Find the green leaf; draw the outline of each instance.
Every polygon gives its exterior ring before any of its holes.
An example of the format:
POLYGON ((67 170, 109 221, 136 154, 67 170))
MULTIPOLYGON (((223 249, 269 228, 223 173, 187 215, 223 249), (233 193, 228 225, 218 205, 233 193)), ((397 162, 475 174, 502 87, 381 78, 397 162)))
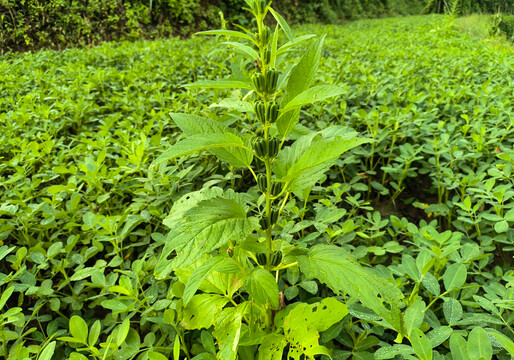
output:
POLYGON ((271 13, 277 22, 284 31, 289 40, 289 41, 293 42, 294 40, 291 29, 283 17, 273 9, 269 8, 270 13, 271 13))
POLYGON ((168 267, 170 260, 166 258, 175 250, 177 254, 169 265, 174 267, 187 266, 194 263, 204 255, 225 245, 230 241, 237 242, 245 238, 253 230, 253 226, 246 217, 246 209, 235 194, 232 198, 218 197, 201 201, 184 213, 179 208, 179 213, 183 214, 181 219, 175 223, 167 238, 167 242, 163 250, 156 270, 168 267))
POLYGON ((74 352, 70 354, 69 360, 89 360, 86 356, 76 352, 74 352))
POLYGON ((237 356, 237 350, 241 333, 242 319, 242 311, 245 306, 240 304, 237 308, 227 308, 223 310, 223 312, 216 314, 217 320, 215 326, 215 330, 213 334, 217 341, 220 349, 217 355, 217 359, 230 360, 235 360, 237 356))
POLYGON ((462 306, 458 300, 454 298, 448 298, 443 304, 443 311, 445 318, 449 325, 452 325, 456 323, 462 318, 463 312, 462 306))
POLYGON ((9 286, 6 290, 2 292, 2 294, 0 298, 0 310, 1 310, 8 300, 14 291, 14 286, 9 286))
POLYGON ((421 279, 421 273, 417 265, 415 260, 409 255, 404 255, 402 258, 402 265, 404 270, 414 281, 419 282, 421 279))
POLYGON ((91 276, 96 273, 100 272, 100 270, 96 268, 86 268, 79 270, 69 278, 72 281, 77 281, 82 280, 91 276))
MULTIPOLYGON (((321 51, 324 39, 324 35, 315 41, 307 50, 298 63, 293 69, 289 78, 287 86, 287 91, 283 99, 282 104, 286 104, 299 94, 308 89, 317 70, 321 56, 321 51)), ((290 132, 299 120, 300 110, 298 109, 282 116, 276 123, 280 135, 284 137, 290 132)), ((293 41, 291 37, 289 41, 293 41)))
POLYGON ((447 267, 447 268, 443 276, 443 279, 446 290, 452 290, 460 287, 466 282, 467 274, 466 265, 462 264, 455 263, 447 267))
POLYGON ((244 280, 244 285, 251 298, 259 305, 265 305, 269 303, 272 309, 278 309, 279 305, 279 293, 278 286, 273 275, 269 271, 255 267, 244 280))
POLYGON ((234 263, 234 259, 226 258, 220 256, 216 256, 211 258, 206 262, 195 270, 190 277, 187 282, 183 295, 183 301, 184 305, 187 305, 202 283, 209 275, 219 267, 224 266, 228 263, 234 263))
POLYGON ((9 248, 8 246, 4 245, 2 246, 0 246, 0 260, 1 260, 11 252, 16 248, 14 247, 9 248))
POLYGON ((492 357, 492 345, 489 336, 485 330, 481 327, 474 327, 471 331, 468 337, 467 348, 468 354, 470 360, 490 360, 492 357))
POLYGON ((177 335, 175 337, 173 349, 173 354, 174 360, 180 360, 180 338, 178 332, 177 335))
POLYGON ((451 327, 447 326, 441 326, 434 329, 427 334, 427 338, 428 338, 431 344, 432 348, 436 348, 449 338, 452 334, 453 333, 453 329, 451 327))
POLYGON ((53 355, 55 351, 56 343, 56 341, 53 341, 49 343, 40 354, 38 360, 51 360, 53 355))
POLYGON ((277 56, 285 52, 293 47, 302 43, 316 36, 314 35, 303 35, 295 38, 291 41, 289 41, 282 45, 276 52, 277 56))
POLYGON ((459 334, 455 333, 451 335, 449 345, 450 343, 450 348, 452 356, 454 360, 469 360, 469 359, 466 340, 459 334))
POLYGON ((440 293, 440 286, 438 280, 429 272, 428 272, 424 274, 422 281, 422 283, 429 292, 433 295, 438 296, 440 293))
POLYGON ((126 318, 125 318, 121 325, 118 326, 116 336, 116 340, 115 340, 117 345, 120 346, 122 345, 126 338, 130 329, 130 318, 128 317, 126 318))
POLYGON ((350 295, 362 302, 362 304, 372 310, 384 319, 384 326, 395 330, 400 333, 402 329, 402 324, 399 307, 403 295, 400 290, 386 280, 377 276, 371 271, 364 268, 359 264, 351 259, 350 255, 343 249, 339 247, 331 245, 316 245, 310 249, 308 256, 299 256, 299 262, 300 268, 307 278, 311 279, 314 278, 325 284, 337 293, 345 293, 350 295), (385 301, 389 304, 389 308, 383 305, 385 301))
POLYGON ((379 360, 396 358, 395 357, 399 355, 407 357, 415 352, 411 346, 400 344, 394 344, 396 345, 383 347, 379 349, 375 352, 375 359, 379 360))
POLYGON ((356 133, 350 129, 342 126, 332 126, 321 131, 302 136, 289 147, 282 150, 277 159, 273 165, 273 170, 279 180, 283 182, 290 182, 288 190, 297 193, 311 186, 323 176, 324 171, 338 159, 340 155, 354 147, 370 141, 367 139, 362 139, 355 137, 356 133))
POLYGON ((72 336, 77 339, 81 341, 82 343, 87 344, 88 331, 88 327, 86 323, 80 316, 75 315, 70 318, 69 325, 69 330, 72 336))
POLYGON ((206 88, 225 89, 229 88, 242 89, 253 89, 253 85, 249 83, 235 80, 223 79, 217 80, 209 80, 199 81, 195 83, 191 84, 184 85, 182 86, 190 89, 197 88, 206 88))
POLYGON ((258 355, 258 360, 283 360, 283 353, 284 349, 287 344, 286 338, 280 334, 269 334, 263 338, 259 348, 258 355))
POLYGON ((233 109, 237 111, 245 113, 247 112, 251 112, 255 111, 251 103, 249 102, 237 99, 223 99, 217 103, 212 104, 208 107, 213 108, 219 107, 224 108, 233 109))
MULTIPOLYGON (((229 127, 217 121, 207 118, 199 116, 185 114, 171 113, 171 116, 179 128, 188 136, 203 134, 231 134, 239 137, 243 141, 239 132, 235 129, 229 127)), ((235 147, 237 148, 217 149, 208 150, 222 161, 224 161, 235 167, 249 167, 253 159, 253 154, 249 151, 243 148, 235 147)))
POLYGON ((259 55, 252 47, 236 42, 223 42, 220 44, 227 45, 236 49, 239 50, 238 53, 244 56, 245 56, 251 60, 255 60, 261 57, 259 55))
POLYGON ((182 319, 180 324, 185 328, 190 330, 197 329, 208 328, 215 324, 217 318, 219 318, 222 308, 230 301, 226 297, 215 294, 200 294, 192 297, 188 305, 183 308, 180 315, 181 319, 182 319))
POLYGON ((346 90, 334 85, 320 85, 322 86, 317 86, 307 89, 299 94, 293 98, 286 104, 280 109, 282 114, 286 113, 291 110, 299 108, 305 105, 312 104, 317 102, 326 100, 326 99, 344 94, 346 90))
POLYGON ((98 340, 101 330, 101 324, 100 320, 96 320, 89 330, 88 343, 91 346, 95 346, 95 345, 98 340))
POLYGON ((245 33, 236 31, 228 30, 223 30, 219 29, 221 30, 213 30, 198 32, 194 35, 219 35, 224 36, 241 38, 253 41, 253 38, 249 35, 245 33))
MULTIPOLYGON (((167 161, 186 155, 204 150, 207 150, 219 148, 227 148, 234 147, 245 148, 243 141, 238 137, 230 133, 225 134, 202 134, 194 135, 180 141, 169 148, 160 155, 157 159, 152 162, 151 167, 154 167, 162 162, 167 161)), ((251 150, 245 150, 249 152, 251 150)))
POLYGON ((406 334, 410 336, 413 330, 418 328, 422 325, 425 313, 425 309, 426 305, 421 299, 422 298, 417 298, 415 302, 409 306, 405 312, 404 316, 404 320, 405 324, 406 334))
POLYGON ((493 336, 507 351, 514 359, 514 342, 506 336, 500 333, 496 332, 489 332, 489 334, 493 336))
POLYGON ((150 350, 147 354, 149 360, 168 360, 168 358, 164 355, 158 352, 150 350))
POLYGON ((201 341, 203 348, 212 354, 216 355, 216 350, 213 338, 211 334, 207 331, 203 330, 201 333, 201 341))
POLYGON ((498 233, 502 233, 506 232, 509 228, 509 225, 507 221, 505 220, 501 220, 503 221, 496 222, 494 225, 494 230, 498 233))
POLYGON ((422 360, 432 360, 433 356, 432 348, 431 344, 429 340, 420 329, 414 329, 409 339, 414 350, 417 356, 422 360))

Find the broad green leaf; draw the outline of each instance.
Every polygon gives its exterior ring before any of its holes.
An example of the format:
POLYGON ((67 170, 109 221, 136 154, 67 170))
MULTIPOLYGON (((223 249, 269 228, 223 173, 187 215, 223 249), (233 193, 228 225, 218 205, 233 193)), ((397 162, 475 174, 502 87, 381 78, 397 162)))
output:
POLYGON ((310 249, 308 256, 303 256, 299 257, 299 263, 301 271, 305 274, 306 278, 312 279, 316 279, 325 284, 337 293, 346 293, 358 299, 363 305, 372 310, 384 319, 384 326, 395 330, 398 332, 402 332, 402 324, 399 307, 403 295, 399 289, 376 275, 371 271, 364 268, 359 264, 351 259, 350 255, 343 249, 339 247, 330 245, 316 245, 310 249), (389 308, 384 305, 384 301, 389 304, 389 308))
POLYGON ((120 324, 117 328, 116 338, 115 341, 118 346, 121 346, 125 340, 129 332, 130 328, 130 318, 128 317, 126 318, 125 318, 121 325, 120 324))
POLYGON ((74 352, 70 354, 69 360, 89 360, 85 355, 75 352, 74 352))
POLYGON ((467 274, 466 265, 462 264, 455 263, 447 267, 447 268, 443 276, 443 279, 446 290, 452 290, 461 287, 466 282, 467 274))
POLYGON ((438 280, 429 272, 428 272, 423 275, 422 283, 429 292, 433 295, 438 296, 440 293, 440 286, 438 280))
POLYGON ((55 350, 56 345, 56 341, 52 341, 46 346, 40 354, 38 360, 51 360, 55 350))
POLYGON ((494 230, 498 233, 502 233, 506 232, 509 228, 509 225, 507 221, 505 220, 501 220, 503 221, 496 222, 494 225, 494 230))
POLYGON ((212 104, 208 107, 212 108, 219 107, 224 108, 233 109, 237 111, 245 113, 246 112, 251 112, 255 111, 251 103, 249 102, 237 99, 223 99, 217 103, 212 104))
POLYGON ((2 294, 0 298, 0 310, 1 310, 8 300, 14 291, 14 286, 9 286, 2 294))
POLYGON ((233 88, 238 89, 253 89, 253 85, 249 83, 235 80, 220 79, 218 80, 209 80, 199 81, 195 83, 191 84, 184 85, 182 86, 190 89, 195 88, 204 88, 227 89, 233 88))
POLYGON ((380 360, 386 359, 390 359, 394 358, 399 355, 402 356, 408 356, 415 353, 411 346, 400 344, 396 344, 391 346, 382 347, 375 352, 375 359, 380 360))
POLYGON ((101 330, 101 324, 100 320, 96 320, 89 330, 88 343, 91 346, 95 346, 95 345, 98 340, 101 330))
POLYGON ((237 52, 239 53, 244 56, 245 56, 251 60, 255 60, 261 57, 259 55, 252 47, 236 42, 223 42, 220 44, 227 45, 236 49, 240 51, 237 52))
POLYGON ((199 32, 194 35, 219 35, 224 36, 241 38, 253 41, 253 38, 249 35, 245 33, 236 31, 228 30, 223 30, 219 29, 221 30, 212 30, 199 32))
POLYGON ((82 269, 73 274, 70 278, 71 281, 77 281, 82 280, 91 276, 96 273, 100 272, 100 270, 96 268, 86 268, 82 269))
POLYGON ((147 352, 148 358, 150 360, 168 360, 168 358, 164 355, 158 352, 151 350, 147 352))
POLYGON ((277 48, 276 54, 279 55, 285 52, 295 46, 315 37, 315 35, 303 35, 297 37, 292 40, 294 41, 289 41, 281 46, 278 50, 277 48))
MULTIPOLYGON (((171 113, 170 115, 180 129, 188 136, 203 134, 232 134, 238 137, 243 141, 239 132, 235 129, 229 127, 217 121, 204 117, 186 114, 171 113)), ((209 150, 209 152, 215 155, 222 161, 224 161, 235 167, 248 167, 252 162, 253 158, 253 154, 244 148, 236 147, 234 148, 219 149, 219 148, 209 150)), ((241 101, 239 102, 246 103, 241 101)))
POLYGON ((8 246, 4 245, 2 246, 0 246, 0 260, 1 260, 11 252, 16 248, 14 247, 9 248, 8 246))
POLYGON ((183 295, 183 302, 186 306, 190 300, 196 292, 202 283, 212 272, 216 271, 216 268, 224 265, 221 263, 232 263, 235 261, 231 259, 218 256, 211 258, 206 262, 195 270, 190 277, 187 282, 183 295))
POLYGON ((489 334, 493 336, 505 349, 514 359, 514 342, 506 336, 497 332, 489 332, 489 334))
POLYGON ((75 315, 70 318, 69 325, 69 330, 72 336, 80 341, 85 344, 87 343, 88 331, 88 327, 86 323, 80 316, 75 315))
POLYGON ((448 298, 443 304, 443 312, 446 320, 449 325, 453 325, 462 318, 463 312, 462 306, 458 300, 454 298, 448 298))
POLYGON ((417 356, 422 360, 432 360, 433 356, 432 347, 430 341, 424 334, 420 329, 414 329, 410 335, 409 339, 414 350, 417 356))
POLYGON ((167 242, 163 250, 156 270, 166 268, 169 262, 167 258, 172 251, 176 251, 176 255, 170 264, 174 267, 187 266, 195 262, 205 254, 217 249, 230 241, 235 242, 242 240, 253 230, 253 226, 246 217, 246 208, 235 198, 218 197, 201 201, 184 213, 182 219, 176 222, 167 238, 167 242))
POLYGON ((222 309, 230 301, 226 297, 215 294, 200 294, 194 296, 186 306, 180 312, 179 316, 181 320, 180 324, 185 328, 190 330, 195 329, 209 328, 216 323, 216 319, 218 319, 222 309))
POLYGON ((296 96, 281 108, 281 113, 283 114, 294 109, 310 104, 325 100, 329 98, 341 95, 346 92, 346 90, 337 86, 331 85, 322 85, 309 88, 304 91, 296 96))
POLYGON ((466 340, 459 334, 455 333, 451 335, 449 345, 450 343, 450 348, 452 356, 454 360, 469 360, 469 359, 466 340))
POLYGON ((290 181, 288 189, 296 194, 301 193, 303 190, 312 186, 322 177, 324 173, 338 158, 344 152, 369 140, 356 138, 356 133, 352 130, 346 127, 340 126, 331 126, 321 131, 302 136, 289 147, 283 148, 273 166, 273 170, 279 180, 284 182, 290 181))
POLYGON ((421 279, 421 273, 417 265, 415 260, 409 255, 404 255, 402 258, 402 265, 404 270, 414 281, 419 282, 421 279))
POLYGON ((216 354, 216 350, 213 337, 212 336, 210 332, 203 330, 202 329, 201 336, 201 342, 204 349, 211 353, 215 355, 216 354))
POLYGON ((452 334, 453 333, 453 329, 451 327, 447 326, 441 326, 434 329, 427 334, 427 338, 428 338, 431 344, 432 348, 436 348, 449 338, 452 334))
POLYGON ((284 31, 289 40, 289 41, 293 42, 294 40, 291 30, 289 26, 283 17, 273 9, 269 8, 270 13, 271 13, 277 22, 284 31))
POLYGON ((404 316, 404 320, 405 324, 406 334, 410 336, 414 329, 419 329, 422 325, 425 313, 424 311, 426 306, 425 302, 420 299, 422 298, 417 298, 415 302, 409 306, 405 312, 404 316))
POLYGON ((220 349, 217 355, 218 359, 229 360, 235 360, 237 356, 237 350, 241 334, 242 318, 242 311, 245 306, 240 304, 237 308, 227 308, 223 310, 223 312, 216 314, 217 320, 215 326, 215 330, 213 334, 217 341, 220 349))
POLYGON ((173 356, 174 360, 180 360, 180 337, 178 333, 177 334, 175 337, 173 348, 173 356))
POLYGON ((269 303, 272 309, 278 309, 279 305, 279 292, 277 284, 274 277, 269 271, 255 267, 244 280, 244 285, 251 298, 259 305, 265 305, 269 303))
MULTIPOLYGON (((317 70, 321 56, 321 50, 324 39, 324 35, 315 41, 306 51, 300 60, 291 72, 287 86, 287 90, 282 102, 282 104, 286 104, 299 94, 308 89, 317 70)), ((286 114, 279 119, 276 124, 280 135, 284 137, 291 131, 299 120, 300 110, 298 109, 286 114)), ((293 41, 291 37, 289 41, 293 41)))
MULTIPOLYGON (((219 148, 227 148, 234 147, 245 148, 243 141, 238 137, 230 133, 225 134, 202 134, 194 135, 180 141, 173 145, 152 162, 151 166, 153 167, 165 161, 167 161, 186 155, 204 150, 209 150, 219 148)), ((245 150, 249 152, 251 150, 245 150)))
POLYGON ((262 341, 259 348, 258 355, 258 360, 283 360, 283 353, 284 349, 287 344, 287 340, 284 336, 280 334, 276 334, 272 333, 267 335, 262 341))
POLYGON ((471 331, 468 337, 467 348, 468 355, 470 360, 488 360, 492 359, 492 345, 489 336, 485 330, 481 327, 474 327, 471 331))

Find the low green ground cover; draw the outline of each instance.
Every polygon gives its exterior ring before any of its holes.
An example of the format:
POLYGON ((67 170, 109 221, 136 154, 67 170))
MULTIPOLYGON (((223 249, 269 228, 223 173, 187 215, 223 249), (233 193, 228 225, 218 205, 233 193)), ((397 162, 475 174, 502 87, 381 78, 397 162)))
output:
MULTIPOLYGON (((491 48, 457 31, 452 21, 442 15, 354 22, 347 26, 304 26, 293 29, 296 34, 327 34, 315 85, 335 84, 345 89, 343 97, 305 107, 287 143, 332 124, 349 126, 371 142, 349 151, 309 190, 293 194, 273 234, 281 239, 286 262, 289 250, 334 244, 350 253, 353 259, 403 294, 400 304, 401 328, 408 336, 400 340, 376 310, 359 304, 358 297, 332 292, 329 281, 312 280, 293 266, 276 273, 284 304, 313 303, 332 297, 348 306, 349 314, 333 325, 316 333, 315 342, 329 349, 333 359, 510 359, 514 354, 514 216, 512 178, 514 131, 514 61, 510 49, 491 48)), ((13 359, 101 359, 204 359, 221 358, 226 345, 215 316, 219 304, 183 307, 184 288, 195 267, 160 277, 156 268, 170 225, 163 222, 178 199, 193 191, 231 189, 256 202, 260 195, 250 173, 222 164, 213 156, 189 156, 150 168, 150 164, 171 145, 184 138, 168 113, 201 114, 247 134, 251 125, 237 121, 249 115, 212 104, 240 93, 209 90, 186 90, 180 85, 227 76, 234 61, 211 39, 195 38, 184 41, 175 39, 130 43, 110 43, 91 49, 2 56, 0 60, 0 302, 0 355, 13 359)), ((229 273, 206 279, 201 291, 242 298, 246 294, 229 273)), ((269 347, 242 332, 240 359, 247 359, 269 347)), ((292 51, 279 66, 284 69, 297 62, 301 52, 292 51)), ((248 63, 242 70, 250 71, 254 64, 248 63)))

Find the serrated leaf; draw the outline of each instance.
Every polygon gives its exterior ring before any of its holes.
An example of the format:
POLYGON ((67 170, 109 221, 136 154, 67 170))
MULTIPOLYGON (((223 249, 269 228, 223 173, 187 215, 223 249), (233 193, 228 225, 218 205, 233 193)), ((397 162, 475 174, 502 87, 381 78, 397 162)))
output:
MULTIPOLYGON (((287 89, 286 94, 283 99, 282 104, 286 104, 299 94, 308 89, 317 70, 321 56, 321 50, 324 39, 324 35, 315 41, 306 51, 300 60, 291 72, 287 85, 287 89)), ((280 135, 284 137, 294 128, 299 119, 300 110, 298 109, 286 114, 279 119, 276 124, 280 135)), ((289 41, 293 41, 291 37, 289 41)))
POLYGON ((245 33, 231 30, 225 30, 219 29, 221 30, 211 30, 199 32, 195 33, 195 37, 197 35, 211 35, 224 36, 241 38, 253 41, 253 38, 249 35, 245 33))
MULTIPOLYGON (((224 134, 200 134, 194 135, 180 141, 169 148, 161 154, 158 158, 154 160, 150 166, 153 167, 165 161, 167 161, 186 155, 205 150, 209 150, 221 148, 225 149, 228 148, 239 148, 246 149, 246 148, 242 140, 237 136, 230 133, 224 134)), ((249 149, 244 151, 246 151, 250 153, 249 149)))
POLYGON ((181 325, 185 328, 190 330, 195 329, 206 329, 214 325, 221 312, 222 308, 230 301, 226 297, 215 294, 200 294, 192 297, 188 305, 183 308, 181 314, 181 325))
POLYGON ((264 337, 260 345, 258 353, 258 360, 283 360, 283 352, 287 342, 284 336, 280 334, 275 334, 271 333, 264 337))
POLYGON ((226 265, 225 263, 234 263, 234 259, 226 258, 220 256, 216 256, 211 258, 206 262, 196 269, 192 274, 188 280, 183 294, 183 302, 186 306, 190 300, 196 292, 202 283, 212 272, 216 271, 218 267, 226 265))
POLYGON ((220 349, 217 355, 218 359, 229 360, 235 360, 237 356, 237 350, 241 334, 242 318, 242 314, 241 312, 244 305, 241 305, 237 308, 227 308, 223 310, 223 312, 217 314, 217 320, 215 326, 215 330, 213 334, 217 341, 220 349))
POLYGON ((281 113, 283 114, 306 105, 326 100, 327 99, 344 94, 346 90, 337 86, 331 85, 322 85, 309 88, 299 94, 293 98, 286 104, 281 108, 281 113))
POLYGON ((316 245, 310 249, 308 256, 303 256, 299 257, 299 262, 300 268, 307 278, 312 278, 317 279, 331 288, 335 293, 345 293, 350 295, 361 301, 363 305, 372 310, 384 319, 383 325, 398 332, 402 332, 402 324, 400 314, 400 301, 403 297, 401 291, 394 286, 363 267, 354 261, 346 251, 339 247, 330 245, 316 245), (384 302, 388 303, 390 308, 384 307, 384 302))
POLYGON ((265 305, 269 303, 272 309, 278 309, 279 305, 279 295, 278 286, 273 276, 269 271, 255 267, 244 280, 244 285, 251 298, 259 305, 265 305))
POLYGON ((157 268, 166 268, 168 261, 167 256, 173 251, 178 252, 170 264, 174 267, 187 266, 193 263, 206 254, 226 244, 230 241, 237 242, 245 238, 253 230, 253 226, 246 217, 246 211, 243 205, 235 200, 237 196, 232 198, 218 197, 201 201, 184 213, 181 221, 177 222, 168 236, 166 244, 158 263, 157 268))
MULTIPOLYGON (((188 136, 203 134, 231 134, 237 136, 243 141, 237 130, 229 127, 217 121, 207 118, 199 116, 186 114, 172 113, 170 115, 180 129, 188 136)), ((207 150, 211 153, 218 157, 222 161, 224 161, 235 167, 248 167, 252 162, 253 158, 253 154, 245 149, 237 147, 235 148, 229 147, 231 148, 221 149, 219 148, 207 150)), ((243 103, 247 102, 239 101, 243 103)))
POLYGON ((209 80, 199 81, 195 83, 191 84, 184 85, 182 86, 190 89, 197 88, 202 88, 225 89, 231 88, 240 89, 251 89, 254 87, 250 83, 234 80, 221 79, 217 80, 209 80))

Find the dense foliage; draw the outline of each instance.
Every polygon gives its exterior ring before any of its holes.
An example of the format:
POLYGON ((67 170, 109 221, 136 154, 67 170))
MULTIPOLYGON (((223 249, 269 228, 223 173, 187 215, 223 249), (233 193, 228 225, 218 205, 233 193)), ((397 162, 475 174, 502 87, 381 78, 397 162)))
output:
MULTIPOLYGON (((156 40, 152 42, 112 43, 90 49, 3 56, 0 60, 0 144, 0 355, 12 359, 112 359, 231 358, 239 345, 239 359, 270 359, 280 346, 294 355, 330 352, 333 359, 509 359, 514 353, 514 270, 512 264, 514 250, 512 168, 514 157, 512 51, 484 46, 457 32, 449 19, 439 16, 354 22, 347 27, 310 25, 293 29, 296 34, 327 34, 313 85, 335 85, 345 90, 342 97, 304 107, 285 144, 331 139, 323 130, 332 125, 345 125, 348 135, 369 140, 336 160, 332 168, 319 168, 315 185, 292 193, 272 234, 284 256, 270 284, 268 267, 260 268, 249 254, 263 252, 264 233, 256 233, 242 244, 223 244, 193 264, 187 264, 195 249, 182 249, 162 258, 170 230, 188 232, 182 217, 202 223, 229 202, 239 202, 250 215, 264 199, 250 172, 218 160, 210 153, 186 156, 150 167, 169 148, 191 136, 180 133, 169 112, 201 115, 236 130, 233 135, 252 137, 257 128, 252 111, 240 101, 244 91, 187 90, 179 86, 202 80, 249 77, 255 72, 255 63, 228 52, 208 38, 156 40), (251 298, 272 303, 276 334, 249 332, 253 312, 230 310, 251 298), (230 252, 254 266, 253 277, 238 278, 228 262, 212 264, 208 257, 230 259, 230 252), (278 300, 273 293, 259 292, 263 283, 282 292, 278 300), (203 200, 204 209, 184 204, 203 200), (290 261, 298 257, 300 268, 290 261)), ((285 74, 319 39, 281 57, 276 66, 285 74)), ((258 226, 258 216, 252 214, 242 228, 258 226)), ((282 33, 278 44, 288 42, 282 33)), ((270 127, 272 137, 281 131, 270 127)))
MULTIPOLYGON (((233 23, 246 24, 250 19, 246 14, 239 12, 245 0, 228 0, 224 1, 208 0, 199 1, 195 0, 79 0, 70 1, 52 0, 47 1, 31 0, 0 0, 0 54, 9 51, 19 51, 43 48, 55 48, 59 49, 81 45, 93 45, 103 41, 161 37, 173 35, 184 36, 199 30, 220 27, 221 21, 219 12, 222 11, 229 26, 233 23)), ((289 22, 329 22, 396 15, 420 14, 423 9, 424 0, 326 0, 285 0, 278 3, 277 8, 289 22)))
POLYGON ((510 14, 514 13, 514 3, 509 0, 431 0, 427 0, 425 10, 426 12, 449 13, 460 15, 465 15, 473 13, 493 13, 500 12, 510 14))

